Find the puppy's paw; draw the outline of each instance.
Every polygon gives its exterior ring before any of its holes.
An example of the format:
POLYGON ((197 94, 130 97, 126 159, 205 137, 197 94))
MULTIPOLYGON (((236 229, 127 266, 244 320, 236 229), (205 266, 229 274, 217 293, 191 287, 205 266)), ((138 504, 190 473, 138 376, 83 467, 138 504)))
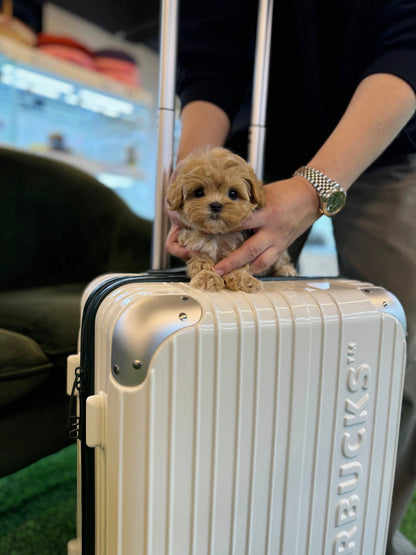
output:
POLYGON ((190 282, 190 285, 195 288, 200 290, 213 292, 218 291, 224 288, 224 281, 216 272, 204 269, 194 276, 190 282))
POLYGON ((292 263, 288 263, 280 266, 276 266, 273 270, 273 275, 277 277, 293 277, 298 275, 296 270, 292 263))
POLYGON ((288 251, 284 251, 275 262, 270 269, 269 275, 277 277, 293 277, 298 275, 295 267, 292 262, 290 257, 288 251))
POLYGON ((225 285, 229 289, 235 291, 241 291, 249 293, 254 293, 260 291, 263 287, 262 282, 250 274, 245 270, 240 269, 230 273, 224 276, 225 285))

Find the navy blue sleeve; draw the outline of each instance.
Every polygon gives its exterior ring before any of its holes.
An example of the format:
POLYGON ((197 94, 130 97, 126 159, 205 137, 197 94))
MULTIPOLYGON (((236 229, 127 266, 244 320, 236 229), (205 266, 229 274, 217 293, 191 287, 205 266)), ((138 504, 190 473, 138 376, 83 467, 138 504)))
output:
POLYGON ((364 73, 363 77, 376 73, 388 73, 396 75, 406 81, 416 93, 416 0, 391 0, 385 4, 379 13, 375 28, 376 41, 371 60, 364 73))
POLYGON ((180 0, 180 11, 177 91, 181 101, 182 107, 194 100, 203 100, 211 102, 223 109, 231 120, 238 109, 244 96, 248 81, 252 75, 252 61, 249 56, 252 51, 256 25, 256 2, 248 0, 180 0))

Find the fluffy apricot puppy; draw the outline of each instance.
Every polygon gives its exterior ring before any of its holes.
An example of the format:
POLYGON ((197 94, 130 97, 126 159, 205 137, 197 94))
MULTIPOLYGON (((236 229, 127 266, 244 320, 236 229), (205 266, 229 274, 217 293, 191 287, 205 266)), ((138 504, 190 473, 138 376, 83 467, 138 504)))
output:
MULTIPOLYGON (((207 291, 218 291, 225 287, 235 291, 256 292, 262 288, 262 283, 251 274, 247 265, 221 277, 213 270, 216 264, 240 246, 247 237, 247 231, 234 231, 254 210, 265 206, 265 196, 262 186, 253 169, 244 159, 223 148, 218 147, 190 154, 176 169, 167 193, 167 202, 170 210, 175 211, 183 227, 179 233, 178 239, 180 244, 187 247, 192 253, 187 265, 187 270, 193 287, 207 291)), ((282 263, 287 264, 287 254, 284 253, 282 263)), ((279 272, 277 264, 273 273, 279 272)))

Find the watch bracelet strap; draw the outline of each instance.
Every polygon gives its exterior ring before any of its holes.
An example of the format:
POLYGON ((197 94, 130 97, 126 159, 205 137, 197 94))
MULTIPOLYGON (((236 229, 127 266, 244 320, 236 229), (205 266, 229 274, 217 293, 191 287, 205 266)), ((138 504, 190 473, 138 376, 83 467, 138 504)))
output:
MULTIPOLYGON (((295 171, 293 175, 296 176, 300 176, 306 179, 315 189, 318 193, 321 203, 327 194, 336 190, 342 191, 346 196, 345 192, 339 183, 331 179, 320 171, 310 166, 302 166, 295 171)), ((319 210, 322 212, 322 209, 319 210)))
POLYGON ((330 178, 320 171, 310 166, 302 166, 296 170, 293 175, 302 177, 308 181, 316 191, 318 193, 320 205, 319 210, 320 214, 327 214, 323 207, 327 197, 331 193, 338 191, 343 193, 345 200, 347 194, 338 182, 330 178))

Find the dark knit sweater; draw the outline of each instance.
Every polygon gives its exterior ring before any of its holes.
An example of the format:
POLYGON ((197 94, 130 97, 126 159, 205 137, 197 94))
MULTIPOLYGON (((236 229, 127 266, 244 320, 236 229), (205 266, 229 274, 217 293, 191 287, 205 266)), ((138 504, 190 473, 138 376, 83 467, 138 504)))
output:
MULTIPOLYGON (((401 77, 416 91, 416 0, 275 0, 271 54, 267 125, 266 162, 266 177, 275 179, 285 177, 310 159, 339 121, 357 85, 364 77, 374 73, 391 73, 401 77)), ((257 2, 252 0, 181 0, 179 47, 178 92, 183 106, 193 100, 207 100, 221 107, 229 115, 232 125, 229 146, 243 154, 247 137, 246 130, 248 121, 257 12, 257 2)), ((376 163, 383 164, 416 150, 416 118, 414 117, 376 163)))

